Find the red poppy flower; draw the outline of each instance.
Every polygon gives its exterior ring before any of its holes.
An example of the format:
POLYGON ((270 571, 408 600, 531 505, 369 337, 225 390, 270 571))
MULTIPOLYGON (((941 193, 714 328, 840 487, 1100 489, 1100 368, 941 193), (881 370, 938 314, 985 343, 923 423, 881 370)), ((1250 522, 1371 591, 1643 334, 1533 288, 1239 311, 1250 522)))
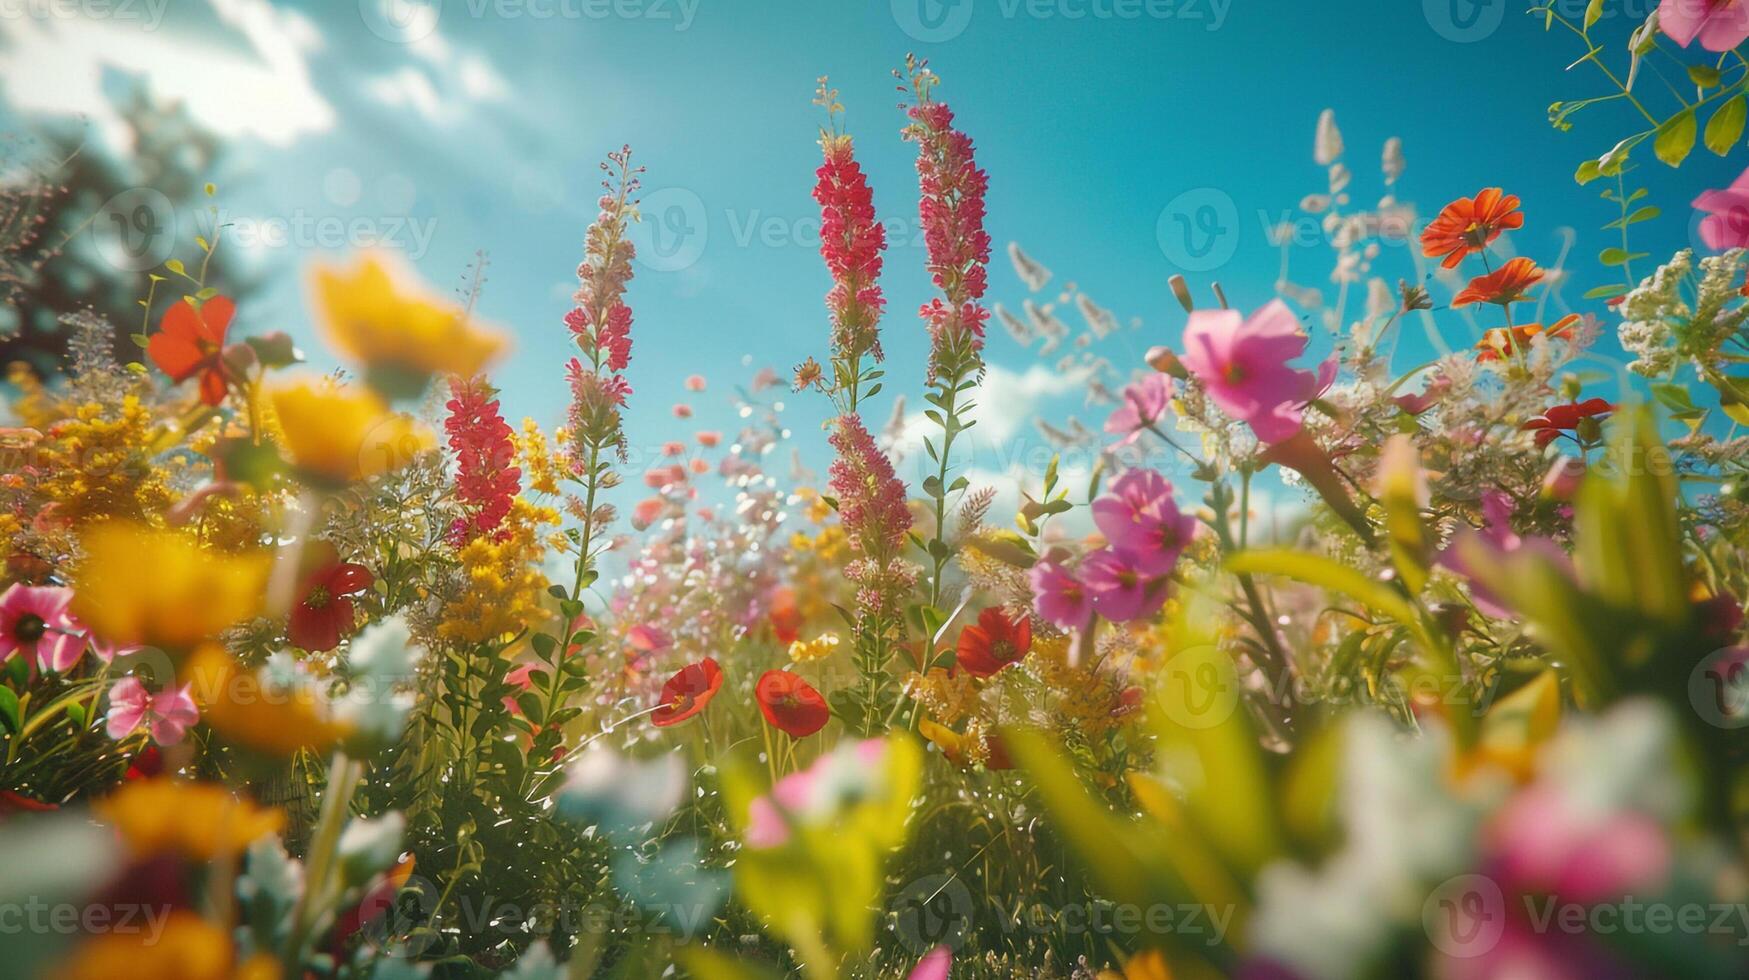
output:
POLYGON ((1457 307, 1479 302, 1505 305, 1522 300, 1526 291, 1544 278, 1545 272, 1529 258, 1519 257, 1510 260, 1499 269, 1486 275, 1473 278, 1467 287, 1454 298, 1452 305, 1457 307))
POLYGON ((163 772, 164 764, 161 752, 155 744, 147 743, 141 751, 133 758, 124 774, 124 779, 130 781, 152 778, 163 772))
POLYGON ((803 618, 797 604, 794 592, 786 587, 775 591, 772 596, 769 616, 776 640, 780 645, 787 646, 798 638, 803 618))
POLYGON ((1605 418, 1619 407, 1601 398, 1594 398, 1584 401, 1551 407, 1542 415, 1532 419, 1521 426, 1522 431, 1535 431, 1535 441, 1539 447, 1544 447, 1559 437, 1563 431, 1576 430, 1583 421, 1590 418, 1605 418))
POLYGON ((802 738, 819 731, 829 720, 830 713, 827 703, 821 694, 797 675, 783 670, 769 670, 761 677, 756 686, 756 697, 763 715, 770 724, 795 738, 802 738))
POLYGON ((164 313, 159 331, 148 340, 146 351, 151 360, 175 382, 179 383, 199 373, 201 400, 210 405, 218 405, 225 399, 227 380, 222 356, 227 329, 234 314, 234 302, 221 294, 205 301, 197 308, 188 300, 176 302, 164 313))
POLYGON ((968 626, 962 630, 957 646, 958 665, 970 674, 980 677, 989 677, 1023 658, 1031 647, 1031 630, 1030 619, 1024 616, 1013 620, 999 608, 992 607, 984 610, 980 615, 977 624, 968 626))
POLYGON ((716 660, 707 657, 701 661, 684 667, 673 675, 663 686, 658 707, 652 714, 652 722, 659 727, 675 725, 702 711, 722 686, 723 674, 716 660))
POLYGON ((330 559, 305 578, 300 593, 301 597, 292 608, 288 623, 288 634, 293 644, 311 652, 322 652, 334 649, 355 624, 355 609, 350 597, 370 588, 375 580, 372 573, 362 565, 338 562, 330 559))
POLYGON ((1483 338, 1476 345, 1476 362, 1481 363, 1492 362, 1514 353, 1528 350, 1534 337, 1541 335, 1557 338, 1565 338, 1581 318, 1576 314, 1570 314, 1546 329, 1541 324, 1533 323, 1507 328, 1492 328, 1486 331, 1483 338))
POLYGON ((1520 201, 1517 196, 1503 194, 1501 188, 1487 188, 1478 193, 1474 199, 1461 198, 1447 205, 1422 233, 1421 240, 1424 255, 1430 258, 1444 256, 1442 264, 1447 269, 1457 267, 1467 255, 1484 250, 1503 230, 1520 228, 1523 224, 1523 215, 1517 211, 1520 201))

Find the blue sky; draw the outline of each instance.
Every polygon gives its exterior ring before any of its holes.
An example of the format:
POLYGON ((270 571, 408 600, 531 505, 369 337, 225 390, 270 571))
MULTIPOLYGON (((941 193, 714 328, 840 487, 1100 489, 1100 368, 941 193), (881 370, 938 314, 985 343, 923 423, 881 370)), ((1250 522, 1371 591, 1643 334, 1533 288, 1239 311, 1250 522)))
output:
MULTIPOLYGON (((996 243, 991 296, 1015 311, 1026 292, 1001 253, 1011 239, 1058 274, 1041 303, 1069 280, 1131 327, 1093 348, 1126 373, 1150 344, 1176 342, 1184 319, 1165 287, 1179 253, 1156 233, 1174 200, 1231 202, 1219 243, 1232 256, 1191 281, 1221 280, 1236 307, 1253 308, 1271 297, 1281 258, 1263 231, 1326 181, 1311 152, 1317 114, 1333 107, 1347 143, 1356 206, 1371 206, 1383 190, 1376 163, 1386 137, 1401 136, 1408 165, 1397 192, 1426 218, 1447 200, 1498 183, 1524 198, 1528 225, 1511 246, 1549 265, 1573 228, 1571 302, 1606 275, 1591 258, 1614 238, 1596 230, 1613 210, 1570 176, 1578 160, 1606 151, 1634 122, 1611 105, 1598 108, 1565 134, 1548 125, 1550 102, 1605 92, 1573 39, 1503 0, 1270 0, 869 0, 448 0, 380 9, 378 0, 116 0, 103 17, 0 20, 0 97, 10 129, 26 118, 84 111, 100 142, 114 127, 99 103, 120 77, 141 77, 161 95, 178 96, 233 144, 219 185, 227 218, 271 243, 242 249, 237 261, 279 271, 243 316, 251 328, 288 328, 323 367, 333 363, 311 330, 298 270, 314 253, 380 238, 405 252, 429 281, 449 289, 479 249, 492 257, 482 314, 515 332, 516 351, 496 374, 509 413, 557 420, 565 395, 560 365, 571 349, 562 324, 605 152, 628 142, 647 171, 646 256, 629 294, 636 313, 631 441, 642 446, 687 433, 668 415, 690 373, 707 375, 713 391, 693 399, 704 426, 733 428, 726 386, 767 363, 781 370, 825 349, 824 273, 811 236, 819 214, 810 197, 822 113, 810 103, 817 75, 832 76, 884 219, 914 229, 916 182, 890 71, 912 50, 929 59, 990 177, 989 228, 996 243)), ((1025 437, 1024 416, 1103 418, 1057 370, 992 329, 999 406, 985 410, 989 435, 1025 437)), ((929 296, 918 238, 898 233, 887 257, 889 394, 919 391, 926 338, 912 311, 929 296)), ((1659 258, 1691 238, 1689 200, 1703 188, 1728 184, 1741 164, 1698 151, 1680 173, 1644 157, 1639 172, 1665 216, 1636 228, 1635 245, 1659 258)), ((821 460, 823 399, 791 397, 787 416, 810 460, 821 460)), ((1329 291, 1330 252, 1316 247, 1293 256, 1292 278, 1329 291)), ((1611 0, 1601 31, 1618 50, 1641 0, 1611 0)), ((1406 249, 1394 249, 1375 270, 1390 281, 1412 273, 1406 249)), ((1642 87, 1680 69, 1650 65, 1642 87)), ((1454 324, 1453 344, 1474 341, 1454 324)))

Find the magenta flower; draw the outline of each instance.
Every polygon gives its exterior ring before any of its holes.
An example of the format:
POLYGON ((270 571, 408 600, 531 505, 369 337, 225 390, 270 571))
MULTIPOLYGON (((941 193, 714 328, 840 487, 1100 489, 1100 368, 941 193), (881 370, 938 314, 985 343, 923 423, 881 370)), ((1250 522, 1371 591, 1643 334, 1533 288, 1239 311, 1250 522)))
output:
POLYGON ((1092 506, 1095 523, 1113 548, 1126 554, 1137 569, 1151 575, 1163 575, 1170 572, 1195 532, 1195 517, 1180 512, 1173 497, 1173 485, 1156 471, 1132 468, 1113 482, 1109 494, 1095 501, 1092 506))
POLYGON ((1093 616, 1091 599, 1081 582, 1058 561, 1047 559, 1036 563, 1029 573, 1029 580, 1033 591, 1035 612, 1044 620, 1064 629, 1085 628, 1093 616))
POLYGON ((1693 203, 1693 207, 1707 214, 1701 221, 1699 227, 1700 236, 1709 249, 1720 251, 1732 248, 1749 246, 1749 170, 1745 170, 1728 189, 1704 191, 1693 203))
POLYGON ((1301 431, 1304 407, 1321 394, 1335 378, 1335 358, 1325 361, 1316 373, 1290 368, 1287 363, 1303 354, 1308 340, 1293 313, 1279 300, 1273 300, 1246 319, 1233 310, 1193 311, 1185 328, 1183 364, 1202 382, 1210 397, 1225 413, 1250 425, 1260 442, 1272 444, 1284 441, 1301 431))
POLYGON ((1715 52, 1729 51, 1749 39, 1749 7, 1737 0, 1663 0, 1658 9, 1659 25, 1663 32, 1681 46, 1686 47, 1698 37, 1704 49, 1715 52))
POLYGON ((117 682, 109 691, 109 708, 106 718, 106 731, 110 738, 119 741, 143 726, 147 727, 153 740, 160 745, 174 745, 182 740, 188 728, 198 720, 199 713, 190 693, 190 684, 177 689, 166 689, 153 694, 137 677, 130 675, 117 682))
POLYGON ((948 980, 953 959, 951 948, 945 945, 940 945, 929 951, 919 962, 908 976, 906 980, 948 980))
POLYGON ((1523 538, 1512 529, 1510 522, 1514 508, 1510 497, 1499 491, 1489 490, 1482 493, 1482 508, 1486 526, 1481 529, 1466 528, 1459 530, 1438 557, 1436 563, 1469 581, 1472 601, 1478 610, 1492 618, 1506 618, 1512 615, 1503 598, 1496 595, 1476 578, 1471 562, 1478 558, 1495 560, 1522 550, 1542 553, 1561 568, 1571 570, 1571 559, 1557 542, 1545 537, 1523 538))
POLYGON ((72 596, 71 589, 51 587, 36 587, 14 584, 0 595, 0 663, 17 653, 34 657, 39 668, 60 673, 76 664, 84 649, 86 639, 78 633, 80 628, 67 612, 72 596))
POLYGON ((1166 593, 1163 578, 1140 570, 1131 554, 1111 548, 1105 548, 1091 554, 1084 559, 1079 568, 1080 576, 1095 612, 1111 622, 1122 623, 1151 615, 1163 605, 1166 593))
POLYGON ((870 352, 878 362, 883 357, 878 337, 878 323, 885 303, 878 281, 882 266, 881 252, 886 248, 884 228, 876 219, 866 175, 854 158, 850 136, 825 134, 821 140, 825 161, 816 172, 818 179, 813 198, 821 205, 821 253, 834 282, 826 299, 833 326, 833 346, 840 356, 854 358, 870 352))
POLYGON ((1170 378, 1156 373, 1125 387, 1122 392, 1122 404, 1105 420, 1104 429, 1107 433, 1124 436, 1115 445, 1123 446, 1134 443, 1140 435, 1164 416, 1173 392, 1170 378))

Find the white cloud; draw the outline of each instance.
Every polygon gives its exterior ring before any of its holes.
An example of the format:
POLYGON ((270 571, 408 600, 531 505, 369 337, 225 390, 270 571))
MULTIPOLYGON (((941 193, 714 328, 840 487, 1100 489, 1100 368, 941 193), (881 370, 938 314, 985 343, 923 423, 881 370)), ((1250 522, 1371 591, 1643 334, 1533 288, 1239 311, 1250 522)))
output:
MULTIPOLYGON (((989 365, 969 417, 978 424, 965 436, 981 446, 1000 446, 1010 441, 1028 425, 1043 402, 1082 390, 1091 374, 1090 369, 1080 368, 1061 371, 1037 363, 1020 373, 995 365, 989 365)), ((895 443, 908 456, 912 448, 921 453, 922 439, 936 430, 936 426, 919 411, 908 413, 895 443)))
POLYGON ((307 57, 324 43, 314 24, 298 12, 277 10, 269 0, 206 0, 219 23, 243 35, 247 51, 138 20, 108 19, 10 18, 0 22, 0 34, 9 43, 0 54, 0 89, 11 106, 26 114, 84 115, 112 145, 125 150, 126 124, 102 88, 105 74, 112 71, 142 76, 154 97, 182 101, 194 119, 223 137, 251 136, 274 145, 288 145, 305 134, 330 130, 337 116, 312 84, 307 57))
POLYGON ((365 89, 373 98, 392 108, 410 108, 432 123, 441 122, 448 116, 443 100, 429 78, 423 71, 411 66, 405 66, 387 75, 366 81, 365 89))

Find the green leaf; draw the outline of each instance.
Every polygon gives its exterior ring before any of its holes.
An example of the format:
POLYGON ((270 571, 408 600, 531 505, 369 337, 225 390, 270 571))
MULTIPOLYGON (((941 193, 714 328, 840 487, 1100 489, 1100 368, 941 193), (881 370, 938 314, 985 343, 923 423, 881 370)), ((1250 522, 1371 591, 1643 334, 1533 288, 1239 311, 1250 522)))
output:
POLYGON ((1661 161, 1674 168, 1680 167, 1693 148, 1697 134, 1697 126, 1693 107, 1676 114, 1659 126, 1654 137, 1653 154, 1661 161))
MULTIPOLYGON (((1721 74, 1719 69, 1710 65, 1696 64, 1688 66, 1687 71, 1690 80, 1700 88, 1710 88, 1719 86, 1721 74)), ((1597 6, 1600 0, 1593 0, 1593 7, 1597 6)))
POLYGON ((1414 610, 1398 592, 1352 568, 1316 554, 1286 549, 1267 549, 1241 552, 1230 556, 1224 566, 1232 573, 1267 574, 1279 575, 1340 593, 1370 608, 1417 630, 1421 627, 1414 610))
POLYGON ((186 275, 184 264, 179 259, 170 259, 165 264, 165 268, 171 272, 178 275, 186 275))
POLYGON ((679 951, 677 955, 685 970, 698 980, 781 980, 782 974, 777 970, 746 958, 738 952, 731 956, 706 947, 689 947, 679 951))
POLYGON ((1611 284, 1592 288, 1585 293, 1582 298, 1587 299, 1611 299, 1627 293, 1627 286, 1619 284, 1611 284))
MULTIPOLYGON (((0 687, 0 721, 8 731, 17 732, 22 728, 21 722, 19 701, 16 695, 10 688, 0 687)), ((21 660, 24 658, 15 658, 21 660)))
POLYGON ((1596 160, 1586 160, 1580 164, 1574 175, 1575 181, 1581 185, 1587 184, 1601 176, 1600 162, 1596 160))
POLYGON ((1705 129, 1704 142, 1707 148, 1717 155, 1724 156, 1738 143, 1743 134, 1746 118, 1749 118, 1749 102, 1742 93, 1729 99, 1714 112, 1705 129))
POLYGON ((1584 15, 1583 28, 1587 31, 1601 19, 1603 12, 1603 0, 1590 0, 1584 15))

